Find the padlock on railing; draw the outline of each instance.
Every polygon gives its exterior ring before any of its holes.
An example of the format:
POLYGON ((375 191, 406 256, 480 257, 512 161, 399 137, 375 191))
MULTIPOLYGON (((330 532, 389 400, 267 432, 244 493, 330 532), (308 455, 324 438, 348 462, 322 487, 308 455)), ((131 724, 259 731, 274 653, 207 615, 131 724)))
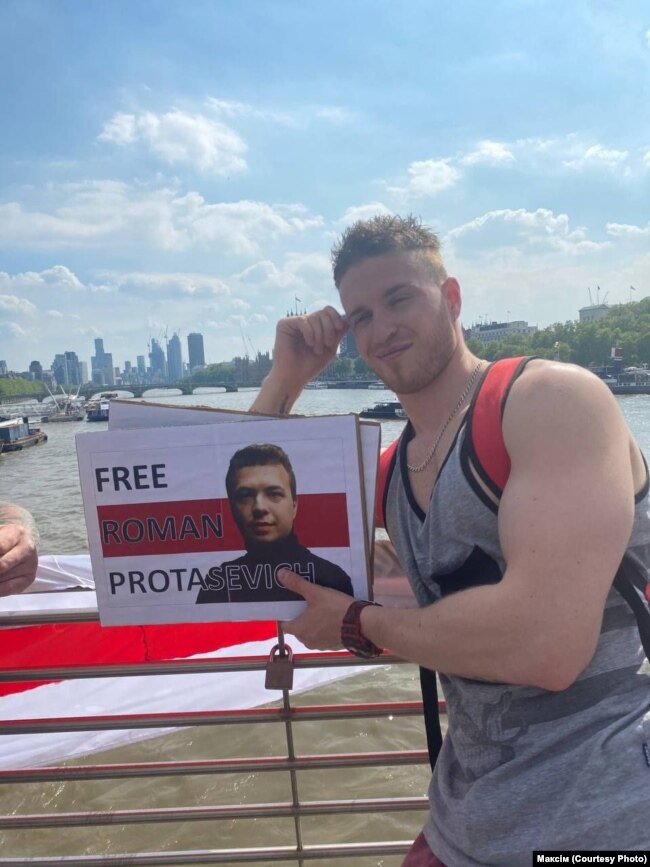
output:
POLYGON ((265 685, 265 689, 286 690, 292 689, 293 683, 293 671, 294 671, 292 650, 289 646, 285 645, 281 648, 279 644, 275 644, 271 650, 266 667, 265 685))

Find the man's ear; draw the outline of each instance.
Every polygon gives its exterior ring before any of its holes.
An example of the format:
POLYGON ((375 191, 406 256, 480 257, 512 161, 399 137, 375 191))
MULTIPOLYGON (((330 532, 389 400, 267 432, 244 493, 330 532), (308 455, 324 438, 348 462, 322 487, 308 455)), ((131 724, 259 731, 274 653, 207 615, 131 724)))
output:
POLYGON ((453 319, 457 320, 460 316, 462 306, 461 291, 460 285, 456 278, 452 277, 447 277, 441 286, 441 290, 446 300, 453 319))

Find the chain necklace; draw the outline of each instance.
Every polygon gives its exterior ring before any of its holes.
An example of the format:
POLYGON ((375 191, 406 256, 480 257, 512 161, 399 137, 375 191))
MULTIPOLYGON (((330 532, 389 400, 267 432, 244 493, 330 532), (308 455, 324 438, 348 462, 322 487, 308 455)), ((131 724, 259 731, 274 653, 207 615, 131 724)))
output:
POLYGON ((430 450, 424 460, 419 465, 411 465, 407 463, 407 469, 412 473, 420 473, 430 464, 443 437, 449 425, 463 405, 470 392, 483 363, 482 359, 477 365, 470 376, 456 406, 454 408, 443 425, 430 450))

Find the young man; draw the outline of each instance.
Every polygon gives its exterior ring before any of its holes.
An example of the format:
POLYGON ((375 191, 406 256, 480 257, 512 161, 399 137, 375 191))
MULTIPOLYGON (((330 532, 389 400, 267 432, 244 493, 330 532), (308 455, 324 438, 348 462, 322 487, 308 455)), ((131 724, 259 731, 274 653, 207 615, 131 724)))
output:
POLYGON ((340 337, 351 327, 361 355, 399 398, 409 418, 384 495, 387 531, 421 607, 399 610, 359 604, 286 573, 282 582, 307 600, 307 611, 283 627, 311 648, 349 648, 367 654, 383 648, 439 673, 448 706, 449 727, 430 786, 431 813, 423 831, 403 864, 411 867, 499 865, 503 867, 529 867, 532 849, 641 849, 650 845, 647 811, 650 788, 650 670, 642 649, 636 617, 649 617, 650 518, 646 464, 607 387, 584 369, 535 359, 516 364, 498 395, 497 424, 486 454, 503 452, 505 471, 499 487, 477 457, 474 440, 476 396, 504 367, 481 362, 466 348, 460 324, 461 289, 444 269, 436 236, 411 218, 378 217, 349 228, 334 252, 334 277, 346 315, 344 319, 332 308, 278 322, 273 367, 252 408, 264 412, 288 412, 306 382, 334 357, 340 337))
POLYGON ((244 541, 247 553, 239 558, 224 563, 208 577, 208 588, 198 592, 197 603, 295 600, 302 598, 277 582, 275 576, 278 569, 285 565, 314 583, 352 596, 351 578, 339 566, 316 555, 299 542, 294 532, 294 522, 298 508, 296 477, 286 451, 274 444, 255 444, 239 450, 231 458, 226 478, 226 486, 231 512, 244 541), (258 576, 255 588, 242 578, 244 569, 249 576, 258 576))
POLYGON ((31 585, 35 578, 38 562, 37 548, 38 536, 34 522, 30 514, 19 506, 7 503, 0 503, 0 596, 5 596, 21 592, 31 585))

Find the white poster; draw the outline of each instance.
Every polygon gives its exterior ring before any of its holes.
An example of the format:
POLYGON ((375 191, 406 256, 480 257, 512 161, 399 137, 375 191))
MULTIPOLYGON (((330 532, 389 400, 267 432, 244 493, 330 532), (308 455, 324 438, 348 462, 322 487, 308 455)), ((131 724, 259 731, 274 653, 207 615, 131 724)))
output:
MULTIPOLYGON (((109 430, 124 429, 141 429, 153 427, 224 423, 243 421, 253 422, 277 417, 241 411, 236 411, 197 406, 186 406, 125 399, 111 400, 108 426, 109 430)), ((372 551, 374 543, 374 506, 376 498, 377 472, 381 441, 381 427, 379 422, 360 420, 361 454, 362 460, 369 550, 372 551)))
POLYGON ((366 600, 369 594, 368 546, 361 469, 358 420, 353 415, 260 421, 256 423, 206 424, 148 429, 145 437, 139 429, 77 434, 77 448, 88 535, 101 622, 106 625, 295 618, 304 608, 304 603, 277 581, 277 571, 286 566, 311 581, 366 600))

